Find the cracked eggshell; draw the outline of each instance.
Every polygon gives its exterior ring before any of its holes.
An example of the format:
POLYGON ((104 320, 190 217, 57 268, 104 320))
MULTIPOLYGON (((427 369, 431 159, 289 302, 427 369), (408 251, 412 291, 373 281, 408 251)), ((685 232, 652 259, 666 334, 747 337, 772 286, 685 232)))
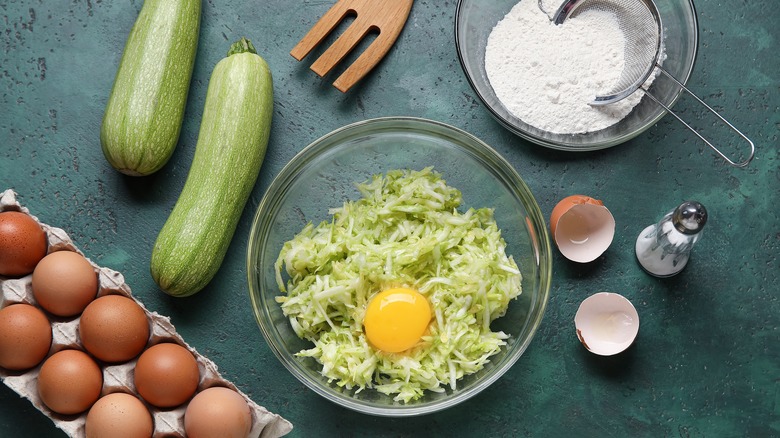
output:
POLYGON ((634 342, 639 330, 639 317, 635 308, 629 300, 619 294, 607 292, 599 292, 585 299, 580 305, 575 317, 575 323, 577 336, 585 348, 597 355, 608 356, 617 354, 625 350, 634 342))
POLYGON ((587 263, 595 260, 603 254, 611 244, 615 233, 615 221, 610 211, 604 205, 602 201, 583 195, 573 195, 560 200, 553 210, 550 217, 550 227, 554 242, 564 257, 575 262, 587 263))

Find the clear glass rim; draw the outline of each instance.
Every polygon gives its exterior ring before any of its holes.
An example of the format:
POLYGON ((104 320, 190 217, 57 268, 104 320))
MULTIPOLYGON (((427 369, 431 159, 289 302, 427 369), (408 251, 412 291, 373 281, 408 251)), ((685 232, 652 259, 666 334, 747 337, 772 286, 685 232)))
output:
POLYGON ((328 400, 346 408, 366 414, 388 417, 406 417, 427 414, 445 409, 473 397, 498 379, 520 358, 532 341, 542 321, 548 301, 552 275, 551 247, 543 215, 530 190, 513 167, 491 147, 469 133, 443 123, 415 117, 383 117, 357 122, 337 129, 311 143, 291 159, 274 179, 260 203, 254 216, 247 251, 247 272, 250 298, 257 323, 272 352, 287 369, 301 382, 316 393, 328 400), (389 127, 403 125, 448 131, 466 139, 469 150, 488 160, 517 198, 523 200, 527 215, 527 223, 531 226, 536 247, 537 277, 539 288, 538 305, 532 309, 527 324, 530 330, 525 340, 503 359, 500 366, 496 366, 471 387, 450 397, 421 405, 400 405, 389 407, 379 407, 363 401, 346 397, 331 390, 320 381, 314 381, 300 369, 290 352, 280 349, 275 340, 274 328, 265 312, 264 296, 256 268, 257 262, 266 263, 260 256, 261 243, 270 231, 271 220, 262 220, 263 217, 273 217, 267 214, 274 211, 303 168, 310 165, 314 159, 329 149, 331 139, 345 135, 370 125, 389 127))
MULTIPOLYGON (((464 3, 472 0, 458 0, 455 13, 454 28, 456 50, 461 67, 469 84, 491 116, 512 133, 522 138, 538 145, 553 149, 574 152, 584 152, 604 149, 619 145, 641 134, 655 124, 669 112, 662 108, 660 112, 633 131, 615 137, 609 140, 585 145, 563 141, 554 142, 522 130, 496 111, 480 90, 469 71, 463 50, 464 45, 461 40, 460 29, 464 3)), ((692 21, 693 51, 691 64, 683 76, 677 79, 686 86, 695 67, 698 52, 699 30, 697 12, 693 0, 686 0, 692 12, 692 21)), ((680 88, 667 105, 670 108, 675 104, 684 91, 680 88)))

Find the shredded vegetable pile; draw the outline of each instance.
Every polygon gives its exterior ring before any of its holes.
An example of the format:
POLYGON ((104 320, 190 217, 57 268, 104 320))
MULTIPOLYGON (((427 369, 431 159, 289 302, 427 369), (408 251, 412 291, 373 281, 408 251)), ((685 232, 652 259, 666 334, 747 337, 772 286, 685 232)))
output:
POLYGON ((285 243, 275 264, 278 286, 284 294, 276 297, 297 335, 312 342, 315 347, 298 352, 299 356, 312 357, 322 364, 322 375, 341 386, 359 391, 369 387, 394 397, 395 401, 407 402, 420 398, 426 390, 443 392, 448 384, 454 390, 458 379, 479 370, 501 349, 509 335, 491 330, 490 322, 505 314, 510 301, 521 293, 521 274, 512 257, 506 255, 505 242, 493 218, 493 209, 484 208, 457 212, 462 200, 460 191, 447 185, 440 175, 430 167, 419 171, 395 170, 358 185, 363 198, 331 210, 332 219, 315 226, 310 223, 291 240, 285 243), (386 353, 371 347, 364 334, 363 321, 367 304, 375 294, 390 287, 414 288, 430 300, 433 316, 429 329, 415 347, 402 353, 386 353))

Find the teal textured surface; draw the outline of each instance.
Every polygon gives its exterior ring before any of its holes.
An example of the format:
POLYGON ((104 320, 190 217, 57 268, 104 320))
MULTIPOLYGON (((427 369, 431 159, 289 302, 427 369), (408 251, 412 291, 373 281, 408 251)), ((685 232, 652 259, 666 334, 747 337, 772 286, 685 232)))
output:
MULTIPOLYGON (((108 2, 97 0, 54 2, 10 0, 0 4, 0 190, 11 188, 40 221, 65 229, 86 255, 100 265, 122 272, 136 297, 151 310, 170 317, 183 338, 220 367, 220 372, 260 404, 294 423, 293 436, 407 436, 423 434, 450 436, 780 436, 780 299, 780 157, 777 150, 780 131, 780 15, 773 0, 731 3, 697 2, 700 31, 699 57, 689 86, 757 142, 756 158, 746 170, 728 167, 671 116, 630 142, 604 151, 575 154, 553 151, 522 141, 493 120, 470 88, 457 60, 453 31, 456 2, 421 0, 415 4, 406 27, 390 53, 364 81, 344 95, 330 85, 340 69, 321 79, 308 69, 313 55, 297 63, 288 52, 332 2, 326 1, 204 2, 196 62, 179 145, 167 165, 152 177, 136 178, 120 175, 104 160, 99 141, 100 124, 124 43, 143 2, 139 0, 108 2), (273 356, 254 321, 247 290, 245 266, 247 238, 253 213, 274 176, 304 146, 332 130, 355 121, 390 115, 418 116, 448 123, 470 132, 492 146, 515 167, 533 191, 545 215, 565 196, 581 193, 604 200, 618 223, 613 244, 599 260, 587 265, 572 265, 555 250, 553 287, 546 317, 528 351, 498 382, 472 400, 440 413, 412 419, 375 418, 348 411, 324 400, 298 382, 273 356), (160 292, 148 274, 151 248, 184 183, 194 151, 209 75, 231 43, 243 36, 249 37, 274 74, 275 114, 266 160, 222 267, 210 285, 192 298, 173 298, 160 292), (704 203, 710 219, 686 269, 666 281, 645 275, 634 258, 634 243, 639 231, 688 198, 704 203), (635 345, 619 356, 604 359, 588 353, 576 340, 573 319, 580 301, 598 291, 619 292, 631 300, 639 312, 642 327, 635 345)), ((63 436, 61 432, 28 402, 0 384, 0 436, 63 436)), ((728 138, 693 101, 683 98, 674 109, 719 140, 728 138)))

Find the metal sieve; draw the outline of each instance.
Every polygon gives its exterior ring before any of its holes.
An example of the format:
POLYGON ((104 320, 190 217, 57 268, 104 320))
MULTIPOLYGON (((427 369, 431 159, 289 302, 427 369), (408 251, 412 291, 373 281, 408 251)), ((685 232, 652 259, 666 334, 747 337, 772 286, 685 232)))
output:
POLYGON ((545 9, 543 0, 538 0, 538 7, 557 25, 586 11, 594 10, 606 12, 615 17, 625 38, 625 63, 619 80, 608 90, 598 90, 595 99, 590 104, 596 106, 606 105, 619 101, 641 89, 645 95, 661 106, 704 142, 729 164, 738 167, 746 167, 754 156, 755 147, 752 141, 667 71, 661 67, 662 47, 664 39, 662 19, 653 0, 565 0, 552 17, 545 9), (651 94, 644 85, 656 68, 695 99, 729 128, 749 144, 749 153, 747 158, 740 162, 733 161, 667 106, 651 94))

